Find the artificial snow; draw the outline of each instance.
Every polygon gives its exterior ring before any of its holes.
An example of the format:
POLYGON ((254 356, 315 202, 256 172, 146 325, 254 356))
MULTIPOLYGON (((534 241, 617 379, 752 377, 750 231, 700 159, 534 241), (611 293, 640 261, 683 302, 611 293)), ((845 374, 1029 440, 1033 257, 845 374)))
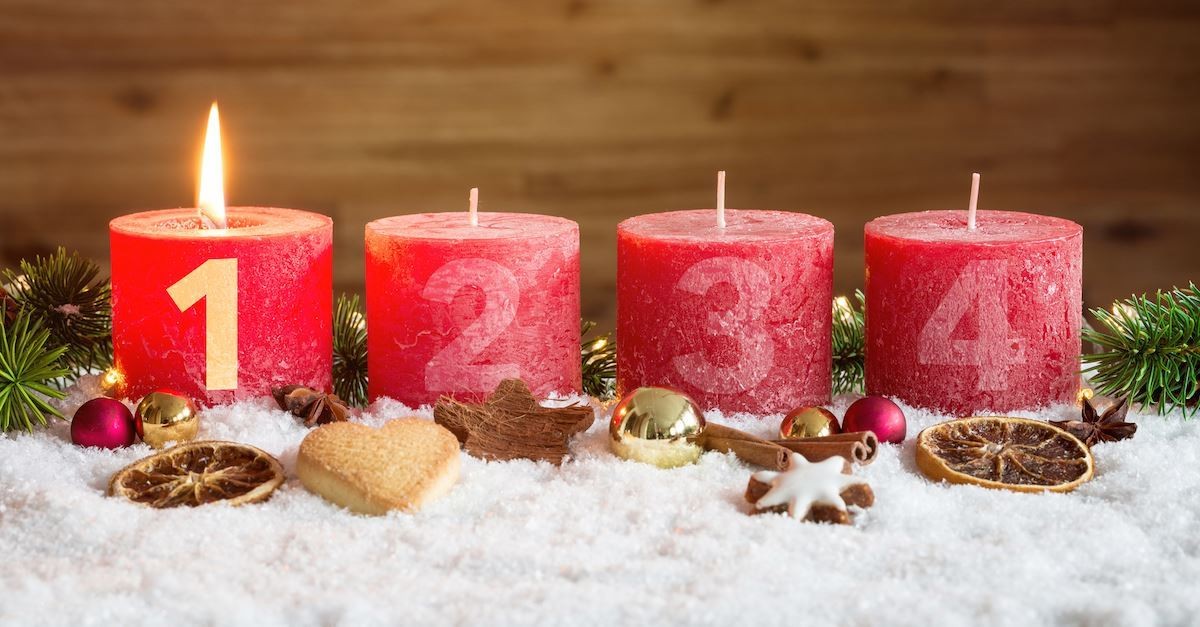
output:
MULTIPOLYGON (((876 504, 848 527, 800 523, 780 515, 749 516, 742 495, 752 470, 730 455, 708 453, 695 465, 668 471, 618 459, 609 453, 604 419, 574 441, 574 459, 560 467, 523 461, 487 463, 464 455, 461 481, 450 494, 419 513, 372 518, 348 513, 307 492, 292 476, 269 502, 237 508, 215 505, 191 509, 154 510, 105 496, 107 480, 119 468, 153 452, 142 443, 116 452, 72 446, 66 421, 30 434, 0 435, 0 624, 240 624, 244 625, 417 624, 509 624, 1018 625, 1049 623, 1092 625, 1197 624, 1200 614, 1200 422, 1140 415, 1135 439, 1096 446, 1097 477, 1072 494, 1020 494, 930 483, 915 469, 912 440, 919 429, 944 418, 906 408, 910 439, 901 446, 885 446, 876 462, 859 470, 876 492, 876 504)), ((200 437, 249 443, 278 456, 290 473, 306 428, 267 399, 206 410, 200 437)), ((385 400, 357 419, 372 426, 414 412, 385 400)), ((732 421, 766 437, 779 425, 776 417, 732 421)), ((68 417, 91 390, 75 389, 63 409, 68 417)), ((1061 419, 1078 411, 1064 406, 1036 417, 1061 419)))

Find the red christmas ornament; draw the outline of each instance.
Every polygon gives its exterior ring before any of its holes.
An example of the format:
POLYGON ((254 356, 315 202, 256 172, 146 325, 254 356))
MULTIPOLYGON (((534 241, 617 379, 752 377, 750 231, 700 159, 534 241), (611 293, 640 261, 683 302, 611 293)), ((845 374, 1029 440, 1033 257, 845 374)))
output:
POLYGON ((900 443, 906 438, 906 419, 900 407, 890 400, 881 396, 867 396, 853 403, 847 410, 843 419, 842 430, 847 433, 865 431, 873 431, 881 442, 900 443))
POLYGON ((136 436, 136 430, 132 413, 122 402, 108 398, 97 398, 84 403, 75 413, 71 423, 71 441, 80 446, 114 449, 132 445, 136 436))

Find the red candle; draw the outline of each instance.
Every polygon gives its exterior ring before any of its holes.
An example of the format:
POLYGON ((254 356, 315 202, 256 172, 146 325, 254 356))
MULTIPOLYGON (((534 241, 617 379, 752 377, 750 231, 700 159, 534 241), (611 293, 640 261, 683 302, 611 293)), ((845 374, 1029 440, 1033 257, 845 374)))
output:
POLYGON ((128 395, 133 399, 159 388, 175 389, 207 405, 268 394, 273 387, 296 383, 326 390, 331 386, 332 332, 332 222, 328 217, 295 209, 230 208, 228 229, 202 229, 193 208, 147 212, 116 218, 110 225, 112 270, 114 363, 124 376, 128 395))
POLYGON ((1013 212, 979 210, 974 230, 965 211, 931 211, 881 217, 865 225, 866 281, 867 393, 895 397, 909 404, 958 415, 1036 408, 1074 400, 1078 391, 1081 315, 1082 227, 1065 219, 1013 212))
POLYGON ((214 104, 204 154, 199 208, 152 211, 117 218, 110 223, 114 364, 124 379, 124 391, 133 399, 159 388, 173 388, 207 405, 267 395, 273 387, 295 383, 325 390, 331 387, 332 345, 332 221, 323 215, 288 209, 245 207, 225 210, 221 174, 219 131, 214 104))
POLYGON ((581 391, 580 334, 580 281, 578 224, 563 218, 540 215, 473 211, 469 213, 429 213, 383 218, 366 226, 366 277, 370 386, 370 397, 392 397, 412 407, 433 403, 441 394, 476 400, 491 392, 503 378, 523 378, 535 394, 574 393, 581 391))
POLYGON ((688 393, 705 409, 762 414, 786 412, 800 405, 820 405, 829 401, 831 390, 831 308, 834 228, 828 221, 808 215, 780 211, 724 210, 719 200, 719 211, 699 210, 650 214, 627 219, 618 226, 618 389, 621 394, 642 386, 670 386, 688 393))

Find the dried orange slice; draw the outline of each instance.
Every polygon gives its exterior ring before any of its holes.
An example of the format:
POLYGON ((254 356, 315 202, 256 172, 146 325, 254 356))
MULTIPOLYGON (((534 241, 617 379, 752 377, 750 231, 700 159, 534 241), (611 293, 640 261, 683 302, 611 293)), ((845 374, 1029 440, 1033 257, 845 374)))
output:
POLYGON ((274 457, 255 447, 231 442, 199 441, 180 445, 138 461, 117 472, 109 482, 109 495, 126 497, 135 502, 157 508, 184 506, 192 507, 217 502, 239 505, 267 500, 285 478, 282 466, 274 457))
POLYGON ((1090 450, 1084 443, 1067 432, 1045 422, 1012 417, 986 416, 949 421, 925 429, 917 436, 916 461, 920 470, 931 480, 1024 492, 1069 492, 1093 477, 1094 463, 1090 450))

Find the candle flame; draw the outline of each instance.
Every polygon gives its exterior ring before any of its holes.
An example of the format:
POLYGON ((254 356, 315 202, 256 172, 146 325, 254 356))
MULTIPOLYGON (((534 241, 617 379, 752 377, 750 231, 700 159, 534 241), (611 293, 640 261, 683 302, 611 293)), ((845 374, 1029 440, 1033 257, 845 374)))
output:
POLYGON ((213 102, 210 110, 204 144, 197 199, 200 216, 206 228, 227 229, 224 193, 219 114, 217 103, 213 102))

